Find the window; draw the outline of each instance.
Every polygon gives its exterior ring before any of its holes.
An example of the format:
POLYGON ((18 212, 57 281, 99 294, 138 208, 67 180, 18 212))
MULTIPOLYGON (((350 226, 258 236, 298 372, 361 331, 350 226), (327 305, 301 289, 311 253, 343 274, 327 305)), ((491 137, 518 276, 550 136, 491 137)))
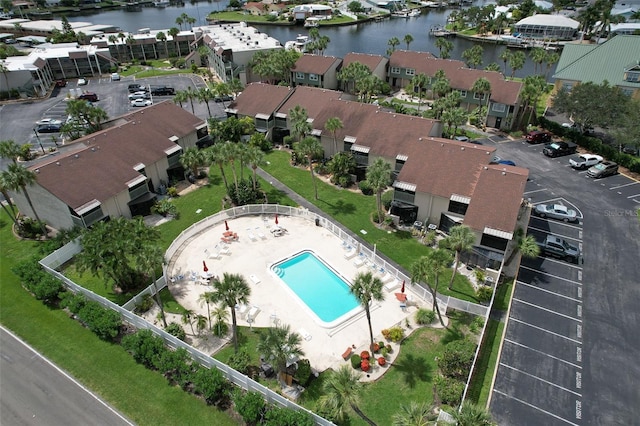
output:
POLYGON ((182 149, 180 149, 176 151, 168 155, 167 154, 168 166, 171 167, 175 166, 181 163, 179 161, 183 152, 182 149))
POLYGON ((309 80, 314 81, 318 81, 319 79, 318 75, 316 74, 309 74, 309 80))
POLYGON ((492 106, 492 110, 498 112, 504 112, 506 108, 506 106, 505 104, 497 103, 493 103, 492 106))
POLYGON ((147 183, 146 179, 141 181, 137 184, 129 188, 129 191, 131 200, 134 200, 148 192, 147 183))
POLYGON ((631 97, 633 95, 634 89, 626 88, 621 88, 622 93, 627 96, 631 97))
POLYGON ((305 78, 305 74, 302 72, 296 72, 295 77, 298 80, 303 80, 305 78))
POLYGON ((629 71, 626 73, 626 77, 625 80, 629 82, 639 82, 640 80, 640 72, 636 71, 629 71))
POLYGON ((573 86, 573 83, 569 82, 563 82, 562 85, 562 89, 566 90, 567 91, 571 91, 573 86))
POLYGON ((411 75, 411 76, 415 75, 415 69, 407 69, 406 72, 407 75, 411 75))
POLYGON ((401 189, 399 188, 395 188, 394 191, 394 195, 393 199, 397 201, 400 201, 405 203, 414 204, 415 198, 415 192, 401 189))
POLYGON ((400 68, 398 67, 391 67, 390 72, 392 74, 400 74, 400 68))
POLYGON ((462 98, 466 98, 467 94, 467 91, 463 90, 459 90, 460 94, 462 98))
POLYGON ((452 213, 460 214, 461 215, 465 215, 468 207, 468 204, 463 203, 451 200, 449 203, 449 206, 448 211, 452 213))
POLYGON ((474 92, 473 98, 477 100, 484 100, 486 98, 486 94, 484 93, 481 94, 477 92, 474 92))

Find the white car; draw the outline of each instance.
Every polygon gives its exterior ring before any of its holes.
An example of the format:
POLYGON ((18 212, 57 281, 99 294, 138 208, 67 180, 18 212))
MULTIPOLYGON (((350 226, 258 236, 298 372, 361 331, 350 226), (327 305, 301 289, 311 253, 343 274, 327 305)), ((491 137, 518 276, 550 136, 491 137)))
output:
POLYGON ((120 81, 121 79, 120 75, 117 73, 112 73, 111 76, 111 81, 120 81))
POLYGON ((79 78, 77 82, 77 85, 80 86, 87 85, 87 80, 83 78, 79 78))
POLYGON ((598 155, 590 154, 581 154, 570 158, 569 162, 572 168, 577 169, 583 170, 595 165, 603 161, 603 157, 598 155))
POLYGON ((49 118, 44 118, 34 123, 37 125, 51 124, 54 125, 61 125, 62 123, 62 121, 57 119, 49 118))
POLYGON ((129 100, 142 99, 149 99, 150 97, 149 93, 144 91, 137 91, 139 92, 135 92, 128 95, 129 100))
POLYGON ((150 100, 146 99, 134 99, 136 100, 132 100, 130 103, 132 107, 144 107, 152 105, 154 103, 150 100))

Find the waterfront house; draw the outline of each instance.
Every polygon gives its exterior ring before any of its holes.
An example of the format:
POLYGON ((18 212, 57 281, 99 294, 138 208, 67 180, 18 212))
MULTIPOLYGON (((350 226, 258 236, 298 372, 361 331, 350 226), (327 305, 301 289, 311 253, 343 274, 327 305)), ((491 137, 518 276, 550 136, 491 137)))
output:
POLYGON ((337 71, 343 61, 339 58, 330 56, 326 56, 307 54, 303 54, 296 62, 291 71, 291 81, 294 86, 304 85, 334 90, 338 89, 337 71))
MULTIPOLYGON (((149 214, 157 193, 162 193, 170 182, 184 179, 184 170, 178 160, 186 148, 196 146, 197 141, 206 136, 206 122, 171 102, 165 101, 122 116, 104 124, 105 129, 75 141, 69 150, 54 156, 47 156, 28 168, 36 174, 36 182, 28 188, 29 195, 40 218, 55 229, 68 229, 74 226, 88 227, 98 221, 118 217, 130 217, 149 214)), ((34 218, 33 213, 22 192, 12 192, 11 196, 23 214, 34 218)))
POLYGON ((515 32, 520 33, 522 37, 527 38, 550 40, 575 40, 581 23, 577 21, 562 15, 536 14, 522 19, 515 24, 515 32))
POLYGON ((601 84, 607 81, 610 85, 619 87, 624 93, 636 99, 640 99, 640 66, 638 62, 640 55, 640 35, 618 35, 601 44, 566 44, 563 50, 554 75, 556 90, 564 89, 569 90, 576 85, 585 82, 591 82, 595 84, 601 84))
POLYGON ((251 2, 250 2, 246 2, 241 8, 253 15, 257 16, 261 16, 271 14, 278 16, 282 11, 288 7, 287 5, 278 3, 251 2))
POLYGON ((389 62, 389 82, 393 88, 405 88, 416 75, 423 74, 430 78, 429 87, 433 84, 436 73, 440 70, 444 71, 452 90, 459 90, 461 97, 461 107, 469 111, 479 106, 487 106, 488 110, 485 125, 491 127, 508 129, 512 127, 514 121, 513 117, 517 115, 520 107, 520 95, 522 88, 522 83, 505 79, 503 75, 499 72, 481 70, 468 68, 464 62, 455 60, 435 58, 431 53, 401 50, 397 50, 392 53, 389 62), (489 81, 491 86, 489 94, 474 93, 471 88, 479 78, 485 78, 489 81))
POLYGON ((332 7, 327 5, 315 4, 304 4, 302 5, 297 5, 292 9, 292 13, 296 21, 305 21, 307 18, 312 17, 324 20, 332 18, 332 7))

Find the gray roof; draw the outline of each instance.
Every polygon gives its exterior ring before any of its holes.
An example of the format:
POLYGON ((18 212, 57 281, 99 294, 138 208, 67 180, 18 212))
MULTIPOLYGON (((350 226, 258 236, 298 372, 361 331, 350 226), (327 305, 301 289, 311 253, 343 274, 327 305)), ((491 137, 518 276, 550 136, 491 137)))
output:
POLYGON ((555 79, 585 82, 592 82, 596 84, 601 84, 606 80, 609 84, 640 88, 640 83, 634 83, 623 80, 625 70, 630 64, 637 63, 640 59, 640 36, 626 35, 618 35, 602 44, 586 47, 582 45, 570 44, 565 45, 554 76, 555 79))

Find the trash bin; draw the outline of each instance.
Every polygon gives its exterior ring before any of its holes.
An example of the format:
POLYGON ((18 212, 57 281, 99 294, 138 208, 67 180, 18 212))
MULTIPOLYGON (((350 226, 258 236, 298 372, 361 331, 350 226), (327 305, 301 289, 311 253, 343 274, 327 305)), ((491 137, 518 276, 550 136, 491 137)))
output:
POLYGON ((317 226, 321 226, 320 224, 320 220, 321 219, 317 218, 315 220, 315 225, 317 226))

